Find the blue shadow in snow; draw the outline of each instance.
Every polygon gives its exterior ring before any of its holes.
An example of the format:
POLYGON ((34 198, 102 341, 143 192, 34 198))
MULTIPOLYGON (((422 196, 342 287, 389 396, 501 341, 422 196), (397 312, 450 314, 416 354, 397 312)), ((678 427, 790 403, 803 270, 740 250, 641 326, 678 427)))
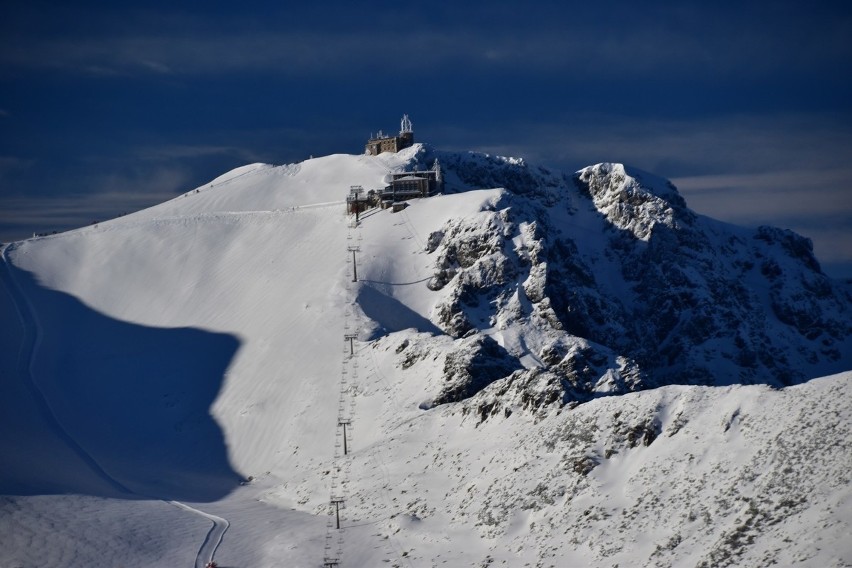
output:
POLYGON ((208 411, 222 387, 224 374, 241 343, 232 335, 189 328, 155 328, 117 320, 91 309, 71 295, 41 287, 29 273, 8 265, 0 267, 4 292, 0 291, 3 313, 21 313, 24 321, 7 318, 0 324, 4 340, 18 339, 12 350, 21 352, 16 362, 7 356, 0 366, 5 376, 0 381, 4 427, 16 430, 17 436, 0 435, 0 453, 5 453, 0 469, 0 493, 22 495, 47 494, 81 494, 132 499, 162 499, 200 502, 216 500, 232 491, 242 480, 229 463, 224 434, 208 411))
POLYGON ((380 326, 384 332, 389 333, 411 328, 415 328, 417 331, 431 333, 435 335, 443 335, 442 331, 430 321, 392 297, 387 295, 368 285, 359 288, 357 303, 366 315, 380 326))

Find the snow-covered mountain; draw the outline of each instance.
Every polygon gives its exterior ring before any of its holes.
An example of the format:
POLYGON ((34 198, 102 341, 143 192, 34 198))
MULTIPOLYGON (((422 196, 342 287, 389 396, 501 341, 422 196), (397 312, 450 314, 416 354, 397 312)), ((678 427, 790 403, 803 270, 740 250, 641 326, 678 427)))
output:
POLYGON ((394 155, 325 157, 285 166, 247 165, 160 206, 77 231, 15 243, 5 248, 0 305, 4 349, 0 356, 0 565, 202 565, 214 556, 221 566, 320 566, 335 558, 343 566, 681 566, 852 566, 848 381, 852 367, 852 289, 823 275, 808 240, 784 229, 733 227, 692 212, 670 182, 619 164, 599 164, 569 175, 495 156, 441 152, 420 144, 394 155), (344 213, 348 187, 381 188, 392 172, 426 169, 438 158, 445 174, 444 194, 411 201, 405 210, 370 210, 356 223, 344 213))
POLYGON ((535 362, 523 366, 551 372, 565 402, 671 384, 726 385, 764 383, 778 387, 851 368, 852 353, 849 285, 833 281, 821 272, 809 241, 794 233, 770 227, 743 229, 693 214, 670 182, 619 164, 598 164, 566 177, 510 160, 444 155, 463 187, 505 187, 500 199, 476 218, 456 218, 429 236, 429 248, 437 254, 432 290, 448 286, 452 292, 434 308, 432 318, 444 331, 456 337, 480 330, 493 337, 515 357, 527 356, 535 362), (523 338, 523 348, 511 340, 498 341, 504 332, 523 338))

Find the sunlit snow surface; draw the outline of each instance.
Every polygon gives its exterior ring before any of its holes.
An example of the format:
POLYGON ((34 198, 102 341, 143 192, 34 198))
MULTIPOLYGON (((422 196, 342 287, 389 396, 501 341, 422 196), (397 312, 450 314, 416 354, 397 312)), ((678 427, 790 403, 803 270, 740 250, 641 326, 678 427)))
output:
MULTIPOLYGON (((166 502, 173 499, 230 523, 214 558, 221 567, 321 566, 330 532, 342 566, 781 566, 846 566, 852 564, 850 482, 850 372, 779 390, 763 386, 697 387, 672 386, 536 413, 517 411, 482 421, 474 400, 428 408, 442 380, 440 357, 455 342, 432 323, 432 311, 448 292, 426 288, 435 266, 426 241, 451 218, 475 218, 499 202, 504 190, 488 188, 412 201, 404 212, 371 211, 353 228, 343 209, 349 186, 382 187, 387 172, 404 167, 418 149, 376 157, 336 155, 287 166, 247 165, 167 203, 99 225, 8 246, 0 299, 3 345, 0 369, 0 566, 190 566, 197 561, 212 521, 166 502), (343 493, 342 532, 328 530, 331 492, 343 493), (339 413, 351 416, 348 456, 340 456, 339 413), (357 247, 358 282, 353 284, 351 247, 357 247), (408 345, 429 353, 406 363, 408 345), (351 359, 344 334, 358 334, 351 359)), ((536 366, 534 329, 495 322, 485 330, 529 367, 536 366)))

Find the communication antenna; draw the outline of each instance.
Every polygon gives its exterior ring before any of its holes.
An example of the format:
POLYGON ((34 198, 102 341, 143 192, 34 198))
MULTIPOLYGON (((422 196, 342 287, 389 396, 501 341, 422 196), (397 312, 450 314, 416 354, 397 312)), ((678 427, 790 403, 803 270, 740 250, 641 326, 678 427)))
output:
POLYGON ((436 158, 433 165, 433 169, 436 173, 436 181, 437 181, 439 185, 442 181, 442 172, 440 164, 438 158, 436 158))
POLYGON ((401 120, 401 127, 400 134, 411 133, 413 132, 412 124, 407 114, 404 114, 401 120))

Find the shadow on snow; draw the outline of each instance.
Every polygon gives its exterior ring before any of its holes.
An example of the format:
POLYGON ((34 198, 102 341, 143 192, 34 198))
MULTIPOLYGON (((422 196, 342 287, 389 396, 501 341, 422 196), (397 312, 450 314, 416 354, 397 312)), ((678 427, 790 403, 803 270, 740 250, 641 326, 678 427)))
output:
POLYGON ((203 502, 221 498, 238 485, 240 478, 229 463, 223 432, 208 411, 220 391, 225 373, 240 344, 234 336, 189 328, 155 328, 117 320, 93 310, 69 294, 44 288, 29 273, 8 265, 1 267, 3 291, 0 295, 0 338, 5 346, 0 357, 0 493, 23 495, 69 493, 135 499, 155 498, 203 502))
POLYGON ((442 335, 443 331, 430 321, 394 298, 369 285, 365 285, 359 289, 356 301, 366 316, 378 324, 381 329, 375 331, 374 338, 379 334, 390 333, 406 329, 413 328, 420 332, 426 332, 435 335, 442 335))

